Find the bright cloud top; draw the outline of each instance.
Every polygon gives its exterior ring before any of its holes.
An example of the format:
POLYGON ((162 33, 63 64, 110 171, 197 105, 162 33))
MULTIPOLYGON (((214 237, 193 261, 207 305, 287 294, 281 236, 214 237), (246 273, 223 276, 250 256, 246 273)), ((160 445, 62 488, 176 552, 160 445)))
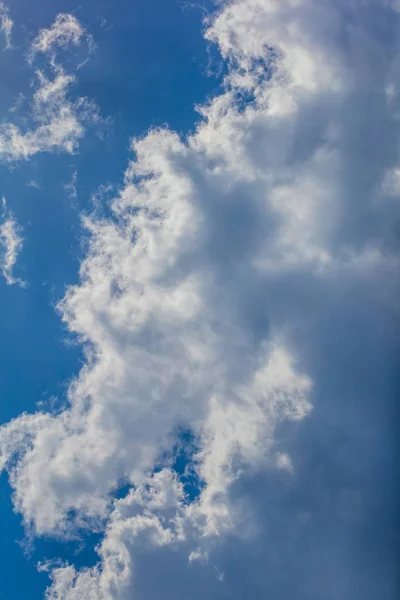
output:
POLYGON ((14 24, 12 20, 9 15, 9 11, 7 7, 0 1, 0 31, 3 35, 5 40, 5 46, 7 49, 11 48, 11 39, 12 31, 14 24))
POLYGON ((15 277, 13 273, 17 260, 23 246, 22 228, 17 222, 12 212, 7 209, 5 200, 3 197, 3 212, 0 227, 0 244, 2 247, 2 254, 0 262, 1 269, 5 280, 8 285, 18 284, 24 287, 25 283, 20 279, 15 277))
MULTIPOLYGON (((348 30, 344 2, 293 0, 237 0, 223 4, 219 13, 211 20, 205 37, 217 44, 229 67, 224 91, 199 109, 202 118, 195 132, 184 140, 168 129, 153 130, 131 144, 134 154, 117 197, 111 203, 112 217, 96 214, 84 219, 90 241, 87 255, 81 266, 79 285, 70 287, 58 309, 70 332, 77 335, 86 349, 87 363, 69 389, 67 406, 59 413, 24 414, 0 429, 1 462, 9 472, 16 508, 35 535, 74 536, 82 528, 104 532, 96 567, 78 570, 72 565, 47 565, 53 581, 46 597, 52 600, 118 600, 134 597, 136 557, 162 548, 183 549, 190 561, 210 559, 216 539, 222 543, 232 535, 251 538, 257 527, 239 489, 242 479, 275 467, 294 476, 297 460, 281 449, 279 435, 283 422, 299 423, 311 415, 313 394, 318 398, 318 383, 308 374, 299 338, 316 347, 315 318, 329 320, 328 305, 343 306, 348 296, 363 293, 365 303, 394 305, 398 254, 394 239, 394 204, 388 197, 386 182, 398 162, 397 147, 389 132, 398 126, 398 49, 383 50, 369 10, 382 10, 383 18, 394 19, 392 7, 373 2, 347 9, 358 13, 348 30), (191 432, 196 442, 188 464, 197 486, 197 498, 189 498, 174 465, 173 451, 180 431, 191 432), (114 499, 121 485, 131 487, 122 499, 114 499), (381 282, 386 277, 390 281, 383 299, 381 282), (346 30, 347 44, 337 43, 346 30), (358 118, 362 106, 366 119, 358 118)), ((53 122, 63 106, 70 78, 61 72, 53 82, 43 78, 34 101, 53 122)), ((74 19, 64 15, 36 41, 37 51, 80 41, 82 34, 74 19)), ((68 134, 58 136, 34 133, 35 144, 73 150, 77 137, 75 120, 68 134)))

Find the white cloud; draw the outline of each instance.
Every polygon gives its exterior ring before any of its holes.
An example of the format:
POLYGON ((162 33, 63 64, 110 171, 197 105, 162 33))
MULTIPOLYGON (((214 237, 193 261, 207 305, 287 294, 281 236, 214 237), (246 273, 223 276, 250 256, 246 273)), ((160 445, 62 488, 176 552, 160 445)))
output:
POLYGON ((384 177, 383 184, 383 189, 385 193, 389 196, 398 197, 400 196, 400 167, 396 166, 395 168, 389 169, 386 173, 384 177))
POLYGON ((68 197, 72 200, 76 200, 78 196, 77 188, 78 172, 75 168, 72 173, 71 179, 68 183, 64 185, 64 188, 67 193, 68 197))
POLYGON ((8 285, 18 284, 23 287, 25 284, 20 278, 16 278, 13 273, 17 260, 23 246, 23 237, 21 236, 22 228, 17 222, 12 212, 6 208, 6 202, 3 197, 3 212, 0 224, 0 244, 2 248, 2 254, 0 262, 1 271, 8 285))
POLYGON ((35 189, 40 190, 41 188, 40 183, 35 180, 30 180, 27 184, 27 186, 35 189))
POLYGON ((58 50, 64 50, 71 46, 79 47, 84 40, 87 44, 90 51, 94 48, 94 43, 92 37, 84 28, 77 18, 70 14, 59 14, 49 29, 42 29, 32 43, 30 53, 30 60, 33 60, 37 53, 49 54, 54 62, 58 50))
POLYGON ((14 24, 12 20, 9 15, 9 11, 7 7, 0 1, 0 31, 3 35, 5 40, 5 46, 7 49, 11 48, 11 39, 12 31, 14 24))
MULTIPOLYGON (((28 115, 30 124, 26 131, 8 120, 0 124, 0 161, 13 161, 27 159, 38 153, 59 152, 75 153, 78 148, 79 143, 85 132, 86 125, 103 122, 94 102, 85 97, 71 98, 70 93, 72 87, 76 82, 76 76, 66 72, 64 68, 56 62, 56 54, 51 51, 59 47, 64 50, 71 45, 77 45, 86 34, 77 20, 70 15, 59 15, 50 29, 41 31, 33 43, 31 57, 32 61, 38 51, 49 53, 49 73, 39 69, 35 72, 37 83, 28 115)), ((13 107, 14 111, 19 109, 20 102, 13 107)))
POLYGON ((37 75, 39 83, 33 98, 32 116, 35 127, 23 133, 18 126, 8 122, 3 123, 0 127, 0 157, 5 161, 12 161, 26 159, 40 152, 48 152, 63 151, 69 153, 73 153, 77 150, 79 143, 85 132, 85 126, 90 123, 100 122, 97 106, 86 98, 79 98, 73 101, 68 96, 69 87, 75 82, 75 77, 62 73, 58 73, 53 80, 49 80, 38 70, 37 75))
MULTIPOLYGON (((321 380, 314 381, 315 363, 325 351, 331 357, 330 337, 322 349, 318 336, 354 298, 375 315, 381 302, 396 311, 397 247, 392 242, 394 222, 393 203, 382 203, 387 171, 397 163, 397 143, 392 143, 391 132, 398 127, 395 97, 389 104, 384 91, 397 79, 398 49, 381 50, 385 43, 376 32, 369 10, 381 10, 384 19, 394 19, 392 10, 373 2, 350 6, 351 29, 341 2, 293 0, 238 0, 223 4, 217 17, 211 22, 206 37, 218 44, 230 66, 225 91, 200 109, 203 118, 195 133, 183 141, 170 130, 154 130, 132 144, 135 155, 126 172, 124 183, 113 202, 111 219, 96 213, 84 221, 90 237, 89 250, 81 266, 79 285, 70 287, 59 308, 63 321, 85 346, 87 363, 69 389, 68 404, 62 413, 23 415, 0 430, 3 463, 9 471, 16 509, 37 535, 73 535, 81 527, 105 531, 97 567, 79 570, 70 565, 48 566, 53 581, 47 598, 57 600, 134 598, 141 573, 134 561, 163 548, 182 549, 188 559, 211 557, 216 541, 256 535, 258 524, 246 503, 244 482, 275 467, 289 477, 296 476, 296 465, 279 434, 285 421, 302 425, 311 411, 311 394, 319 399, 321 380), (179 428, 192 431, 198 444, 189 463, 201 486, 197 500, 189 503, 170 458, 179 428), (123 499, 111 500, 122 482, 133 486, 123 499), (337 43, 346 34, 347 44, 337 43)), ((62 93, 68 79, 42 84, 37 105, 62 93)))

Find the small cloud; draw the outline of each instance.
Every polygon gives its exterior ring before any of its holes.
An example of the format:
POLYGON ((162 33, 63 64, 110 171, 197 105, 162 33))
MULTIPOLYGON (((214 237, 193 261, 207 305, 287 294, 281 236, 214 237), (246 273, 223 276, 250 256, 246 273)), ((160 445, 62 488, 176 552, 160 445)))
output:
POLYGON ((16 263, 23 246, 23 237, 21 236, 22 228, 17 222, 13 214, 7 207, 5 197, 2 201, 3 207, 2 222, 0 226, 0 243, 3 249, 3 252, 0 261, 0 267, 3 275, 8 285, 18 284, 22 287, 25 287, 26 283, 19 278, 14 277, 13 272, 16 263))
POLYGON ((113 27, 113 25, 109 25, 108 20, 103 16, 99 14, 97 14, 97 20, 99 23, 101 28, 106 30, 111 30, 113 27))
POLYGON ((383 191, 389 196, 399 196, 400 192, 400 168, 397 166, 388 170, 385 174, 383 182, 383 191))
POLYGON ((275 458, 276 460, 276 467, 281 470, 284 470, 290 473, 294 473, 294 469, 292 461, 290 456, 286 453, 277 453, 275 458))
POLYGON ((5 41, 5 46, 7 49, 11 48, 11 37, 13 26, 14 24, 12 20, 9 16, 9 11, 7 7, 0 1, 0 32, 4 35, 5 41))
POLYGON ((30 187, 35 189, 40 190, 41 188, 40 184, 35 180, 32 180, 27 183, 27 187, 30 187))
POLYGON ((198 561, 203 564, 207 563, 208 559, 208 553, 202 548, 198 547, 198 548, 190 552, 189 557, 188 556, 189 563, 192 563, 198 561))
POLYGON ((76 17, 70 14, 59 14, 49 29, 42 29, 34 40, 32 44, 29 56, 30 63, 35 57, 37 53, 46 53, 50 55, 53 62, 55 61, 56 52, 59 49, 63 50, 71 46, 79 47, 84 40, 88 43, 89 52, 93 50, 95 45, 92 37, 84 28, 76 17))
POLYGON ((75 82, 75 77, 67 74, 59 67, 55 77, 51 79, 47 78, 42 71, 37 71, 38 85, 33 97, 33 102, 31 116, 34 126, 24 132, 16 125, 10 122, 5 122, 0 125, 0 160, 8 162, 29 158, 37 153, 62 151, 72 154, 77 150, 80 140, 85 133, 85 125, 92 123, 99 123, 103 121, 99 114, 97 105, 88 99, 81 97, 74 101, 70 99, 68 92, 70 88, 75 82))
MULTIPOLYGON (((29 112, 22 121, 27 124, 25 129, 10 121, 3 121, 0 125, 0 161, 9 162, 28 159, 35 154, 63 151, 72 154, 77 151, 80 139, 85 135, 87 124, 106 125, 110 122, 100 117, 97 105, 91 100, 85 97, 71 98, 70 89, 76 82, 76 72, 87 59, 87 57, 74 69, 74 73, 69 72, 56 61, 57 51, 66 49, 71 46, 79 46, 85 41, 90 53, 94 46, 92 38, 76 18, 67 14, 59 14, 49 29, 42 29, 32 43, 28 56, 30 66, 38 52, 46 56, 46 65, 35 71, 36 81, 29 112)), ((16 98, 9 111, 15 113, 19 112, 26 99, 22 92, 16 98)), ((0 1, 0 24, 4 22, 5 9, 0 1)))
POLYGON ((24 94, 22 92, 18 94, 13 103, 11 107, 9 108, 9 112, 16 112, 21 109, 22 106, 26 99, 24 94))
POLYGON ((72 200, 76 200, 78 196, 77 187, 78 171, 75 169, 72 174, 72 176, 70 182, 64 185, 64 189, 67 193, 68 197, 72 200))

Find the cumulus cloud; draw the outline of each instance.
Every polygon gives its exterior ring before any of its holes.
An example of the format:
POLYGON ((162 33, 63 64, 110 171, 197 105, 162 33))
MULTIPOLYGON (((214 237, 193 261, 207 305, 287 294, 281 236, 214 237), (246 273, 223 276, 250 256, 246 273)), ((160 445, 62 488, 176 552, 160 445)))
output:
POLYGON ((97 212, 84 220, 89 239, 88 253, 80 268, 80 284, 70 287, 58 310, 63 320, 86 348, 86 364, 70 387, 64 411, 23 415, 0 429, 1 456, 14 490, 15 507, 36 535, 74 536, 83 528, 104 532, 97 565, 83 570, 69 564, 47 564, 52 581, 46 596, 52 600, 202 597, 354 598, 351 578, 362 570, 365 580, 359 598, 381 597, 384 578, 388 598, 394 598, 391 575, 385 579, 379 562, 364 563, 363 544, 349 552, 348 538, 332 538, 327 522, 341 525, 368 490, 358 463, 368 451, 370 470, 377 459, 370 447, 379 420, 369 406, 382 401, 381 387, 388 378, 388 362, 380 359, 395 343, 387 315, 397 316, 398 279, 397 211, 392 173, 398 169, 398 47, 381 29, 394 33, 399 22, 392 5, 372 0, 355 4, 334 0, 234 0, 223 4, 208 26, 205 38, 217 44, 228 65, 224 91, 201 108, 198 129, 185 140, 168 129, 153 130, 132 143, 133 156, 118 195, 111 203, 111 217, 97 212), (187 493, 173 453, 181 431, 190 432, 195 441, 186 461, 197 493, 187 493), (328 444, 333 483, 327 484, 319 464, 328 444), (340 454, 334 440, 349 440, 351 452, 340 454), (198 571, 207 562, 212 565, 213 581, 198 571), (121 486, 130 488, 120 499, 117 493, 121 486), (290 505, 296 489, 299 504, 290 505), (374 366, 374 386, 368 382, 374 366), (295 587, 287 580, 289 568, 295 587))
POLYGON ((87 35, 76 19, 70 15, 59 15, 50 29, 42 30, 33 42, 30 57, 32 61, 39 51, 49 55, 49 63, 45 69, 35 70, 36 86, 31 103, 28 121, 30 125, 24 132, 14 122, 6 121, 0 124, 0 160, 9 162, 29 158, 37 153, 60 152, 75 153, 88 124, 100 123, 101 119, 96 104, 84 96, 72 99, 70 93, 72 87, 76 82, 76 75, 68 72, 57 62, 55 49, 65 50, 70 46, 79 45, 82 37, 87 35))
POLYGON ((17 262, 18 256, 22 249, 23 245, 22 228, 17 222, 12 212, 7 209, 5 200, 3 197, 3 212, 0 227, 0 243, 2 247, 2 254, 0 262, 2 273, 8 285, 18 284, 24 287, 25 283, 21 279, 17 278, 13 275, 14 268, 17 262))
POLYGON ((11 48, 11 39, 12 31, 14 24, 12 20, 9 15, 9 11, 7 7, 0 1, 0 31, 3 35, 5 40, 5 46, 7 49, 11 48))

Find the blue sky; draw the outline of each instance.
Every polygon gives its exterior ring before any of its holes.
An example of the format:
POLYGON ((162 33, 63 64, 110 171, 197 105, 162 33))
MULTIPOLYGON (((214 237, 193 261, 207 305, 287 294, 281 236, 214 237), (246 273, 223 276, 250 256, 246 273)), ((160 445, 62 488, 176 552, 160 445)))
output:
POLYGON ((396 429, 398 422, 398 310, 400 157, 398 151, 400 5, 394 1, 367 0, 358 8, 344 1, 234 0, 226 2, 167 0, 84 2, 15 0, 0 5, 0 196, 4 198, 0 235, 2 247, 0 286, 1 329, 0 418, 0 594, 7 599, 89 600, 233 598, 395 600, 398 583, 397 566, 399 537, 396 429))
MULTIPOLYGON (((145 134, 149 127, 167 124, 184 133, 192 128, 197 117, 193 106, 215 91, 221 80, 209 73, 209 54, 201 34, 203 10, 183 7, 181 1, 153 1, 140 1, 129 7, 126 2, 96 3, 41 2, 34 7, 31 2, 13 2, 12 16, 15 21, 12 50, 0 53, 2 80, 1 113, 4 118, 20 92, 27 92, 32 79, 25 58, 30 38, 41 28, 50 25, 58 13, 72 11, 95 32, 98 48, 82 69, 74 93, 93 96, 101 106, 103 115, 112 117, 114 121, 101 142, 93 132, 84 141, 85 150, 73 156, 57 155, 39 156, 29 162, 13 166, 1 165, 1 191, 24 229, 25 241, 20 264, 22 276, 29 280, 29 289, 1 284, 1 307, 7 318, 1 319, 1 339, 8 340, 0 348, 2 361, 0 418, 3 423, 25 411, 34 411, 38 401, 46 402, 54 396, 62 398, 71 377, 78 372, 82 359, 81 348, 69 338, 54 308, 67 285, 76 281, 82 250, 81 246, 80 211, 91 210, 90 198, 100 185, 117 184, 126 165, 130 137, 145 134), (73 172, 83 164, 85 168, 77 184, 79 198, 73 203, 63 187, 71 181, 73 172), (39 182, 40 190, 26 185, 33 180, 39 182)), ((27 555, 16 541, 23 542, 24 535, 19 514, 14 516, 7 479, 3 474, 1 481, 1 593, 4 598, 42 598, 48 582, 48 575, 36 571, 36 562, 44 557, 75 557, 77 544, 62 545, 51 541, 38 541, 27 555)), ((88 559, 94 561, 92 548, 88 559)))

